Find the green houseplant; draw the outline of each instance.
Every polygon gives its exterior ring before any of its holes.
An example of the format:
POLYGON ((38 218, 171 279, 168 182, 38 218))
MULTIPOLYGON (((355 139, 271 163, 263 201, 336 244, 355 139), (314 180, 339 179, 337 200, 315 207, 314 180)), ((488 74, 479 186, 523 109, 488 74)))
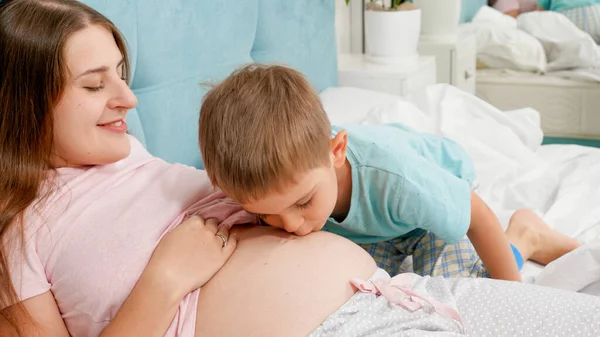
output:
MULTIPOLYGON (((407 3, 412 3, 412 1, 410 0, 390 0, 390 5, 386 9, 385 4, 386 3, 382 0, 369 0, 369 3, 367 4, 367 8, 371 6, 372 8, 373 6, 369 4, 375 4, 380 6, 379 8, 383 9, 384 10, 399 10, 401 5, 407 3)), ((346 0, 346 1, 347 6, 350 2, 350 0, 346 0)))

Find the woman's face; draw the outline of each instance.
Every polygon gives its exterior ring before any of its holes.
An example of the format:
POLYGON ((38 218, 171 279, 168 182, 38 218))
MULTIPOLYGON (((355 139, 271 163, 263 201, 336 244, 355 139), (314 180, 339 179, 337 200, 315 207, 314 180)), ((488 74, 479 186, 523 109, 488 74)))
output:
POLYGON ((127 128, 125 121, 128 110, 136 107, 137 99, 123 78, 123 57, 111 32, 104 27, 92 25, 73 34, 66 43, 64 57, 68 70, 66 83, 62 97, 54 109, 54 135, 53 164, 57 167, 71 166, 72 167, 108 164, 121 160, 128 156, 130 149, 129 141, 126 134, 127 128))

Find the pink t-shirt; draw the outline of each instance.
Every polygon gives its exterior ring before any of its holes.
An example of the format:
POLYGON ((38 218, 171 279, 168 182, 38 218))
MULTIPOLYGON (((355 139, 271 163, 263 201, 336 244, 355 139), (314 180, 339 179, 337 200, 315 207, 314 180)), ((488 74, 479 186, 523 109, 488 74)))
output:
POLYGON ((518 10, 522 13, 533 11, 536 10, 537 0, 497 0, 493 7, 499 11, 504 13, 509 11, 518 10))
MULTIPOLYGON (((37 212, 30 208, 26 215, 25 246, 25 262, 22 255, 12 252, 11 261, 13 282, 22 301, 51 290, 70 333, 74 336, 98 336, 113 318, 133 288, 162 236, 179 224, 187 214, 197 214, 204 218, 215 218, 225 225, 254 222, 255 217, 243 211, 241 207, 213 188, 205 172, 188 166, 170 164, 150 155, 137 140, 131 137, 131 153, 127 158, 114 164, 83 169, 62 168, 58 170, 58 186, 45 204, 37 212)), ((198 289, 184 298, 166 336, 194 336, 198 289)), ((6 243, 15 248, 14 241, 7 237, 6 243)))

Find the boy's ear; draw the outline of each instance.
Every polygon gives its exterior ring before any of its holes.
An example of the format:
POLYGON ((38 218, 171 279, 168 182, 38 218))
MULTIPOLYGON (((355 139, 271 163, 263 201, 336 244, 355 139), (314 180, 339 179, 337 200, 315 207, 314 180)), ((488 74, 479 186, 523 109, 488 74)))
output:
POLYGON ((330 144, 331 153, 334 167, 339 168, 345 164, 347 147, 348 136, 346 130, 342 130, 337 133, 335 137, 331 139, 330 144))

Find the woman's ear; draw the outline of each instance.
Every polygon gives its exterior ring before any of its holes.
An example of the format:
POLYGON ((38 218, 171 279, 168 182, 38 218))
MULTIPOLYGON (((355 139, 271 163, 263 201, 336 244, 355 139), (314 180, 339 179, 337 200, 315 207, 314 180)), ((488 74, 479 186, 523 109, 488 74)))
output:
POLYGON ((335 137, 331 139, 330 146, 333 162, 334 168, 339 168, 343 166, 345 162, 346 158, 347 145, 348 137, 346 130, 342 130, 337 133, 335 137))

